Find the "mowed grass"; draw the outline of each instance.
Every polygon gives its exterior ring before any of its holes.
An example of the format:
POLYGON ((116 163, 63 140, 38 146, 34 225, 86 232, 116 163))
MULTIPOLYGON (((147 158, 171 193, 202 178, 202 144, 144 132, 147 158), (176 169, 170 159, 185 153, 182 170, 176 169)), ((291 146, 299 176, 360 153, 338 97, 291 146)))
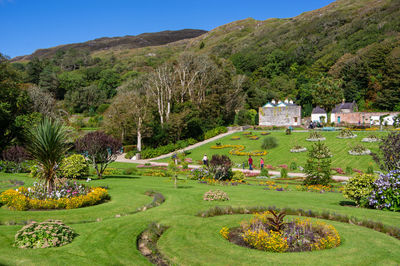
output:
MULTIPOLYGON (((261 186, 252 185, 226 186, 210 186, 189 180, 180 183, 178 189, 173 189, 173 184, 167 177, 121 176, 109 176, 102 180, 90 181, 93 186, 108 185, 112 201, 100 205, 72 210, 38 211, 12 211, 4 207, 0 208, 0 264, 11 265, 117 265, 147 265, 151 264, 137 251, 136 241, 139 234, 153 221, 170 226, 160 239, 158 246, 161 251, 174 265, 273 265, 278 264, 339 265, 395 265, 400 263, 400 241, 382 233, 354 225, 328 221, 324 221, 335 226, 341 236, 342 244, 335 249, 312 252, 281 254, 270 253, 243 248, 230 243, 219 235, 219 230, 224 226, 237 226, 242 220, 250 219, 252 215, 230 215, 208 218, 202 218, 195 215, 216 205, 247 206, 269 206, 299 208, 321 212, 328 211, 381 222, 388 225, 400 227, 400 213, 342 206, 340 202, 345 200, 341 193, 318 193, 294 191, 267 191, 261 186), (14 235, 23 226, 10 224, 31 220, 42 221, 47 219, 60 219, 75 230, 79 234, 72 243, 59 248, 31 250, 19 249, 12 246, 14 235), (162 193, 167 200, 161 205, 143 212, 131 214, 138 207, 151 202, 151 198, 144 195, 149 189, 162 193), (221 189, 228 193, 230 201, 220 203, 202 201, 203 194, 210 189, 221 189)), ((19 179, 29 184, 33 181, 25 175, 0 174, 0 179, 19 179)), ((132 168, 132 164, 114 164, 114 168, 132 168)))
MULTIPOLYGON (((287 135, 282 131, 272 131, 270 135, 266 136, 262 136, 260 131, 251 131, 253 135, 259 136, 259 140, 252 140, 243 135, 242 131, 206 144, 189 151, 191 152, 187 157, 192 158, 194 162, 200 161, 205 153, 210 159, 213 154, 221 154, 228 155, 237 167, 244 162, 247 162, 248 156, 229 155, 231 148, 219 149, 211 149, 211 146, 221 143, 223 145, 231 144, 233 145, 238 144, 246 146, 245 151, 249 151, 262 150, 261 146, 264 138, 270 136, 275 137, 278 141, 278 146, 271 149, 267 149, 268 154, 262 157, 266 165, 268 164, 277 167, 284 164, 289 166, 293 161, 299 166, 304 166, 307 158, 307 152, 297 153, 291 153, 290 150, 293 146, 298 145, 305 147, 309 150, 314 143, 305 140, 309 137, 309 132, 298 132, 294 131, 291 135, 287 135), (241 140, 232 140, 232 136, 238 136, 241 140)), ((370 155, 356 156, 351 155, 347 152, 356 144, 362 144, 373 152, 379 151, 379 143, 369 143, 361 142, 362 139, 372 134, 379 136, 386 136, 388 132, 353 132, 358 136, 353 139, 337 139, 339 132, 320 132, 327 139, 322 142, 327 145, 333 154, 332 161, 332 167, 342 168, 344 170, 348 167, 361 170, 366 171, 369 166, 373 166, 374 170, 380 170, 370 155)), ((259 168, 260 156, 253 156, 253 164, 259 168)), ((159 161, 167 162, 171 160, 167 158, 159 161)))

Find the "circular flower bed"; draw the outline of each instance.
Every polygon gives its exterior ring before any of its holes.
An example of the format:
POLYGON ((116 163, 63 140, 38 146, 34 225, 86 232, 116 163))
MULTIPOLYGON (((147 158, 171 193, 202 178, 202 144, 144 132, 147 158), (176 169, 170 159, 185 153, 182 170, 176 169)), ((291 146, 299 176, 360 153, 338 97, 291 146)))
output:
POLYGON ((258 140, 259 138, 260 137, 254 135, 247 138, 251 139, 249 140, 258 140))
POLYGON ((290 151, 291 153, 295 153, 306 152, 307 150, 307 148, 300 146, 294 146, 290 151))
POLYGON ((327 249, 337 247, 340 243, 340 237, 336 229, 331 225, 319 221, 313 222, 309 219, 297 219, 288 222, 284 222, 285 213, 277 213, 274 211, 268 211, 260 214, 256 214, 249 222, 246 221, 242 222, 240 227, 230 229, 225 227, 221 229, 220 234, 225 238, 234 243, 242 246, 270 252, 300 252, 327 249))
POLYGON ((360 156, 361 155, 367 155, 371 154, 371 151, 363 146, 361 145, 355 145, 352 149, 348 151, 350 155, 360 156))
POLYGON ((229 198, 226 192, 217 189, 217 190, 214 191, 210 190, 204 194, 203 199, 203 200, 208 201, 225 201, 229 200, 229 198))
POLYGON ((44 209, 71 209, 94 205, 110 198, 106 189, 100 187, 92 188, 85 186, 85 185, 70 181, 60 182, 52 193, 48 193, 44 184, 35 182, 33 187, 20 187, 17 189, 9 189, 0 194, 0 202, 8 206, 9 208, 17 210, 44 209))
POLYGON ((269 132, 261 132, 261 135, 266 136, 264 135, 269 135, 271 133, 269 132))
POLYGON ((318 141, 322 141, 326 140, 326 138, 322 136, 319 132, 317 132, 313 131, 315 132, 311 132, 309 136, 306 140, 309 141, 314 142, 318 141))
POLYGON ((252 132, 243 132, 242 135, 246 136, 251 135, 252 135, 252 132))
POLYGON ((67 226, 60 221, 54 220, 49 220, 40 223, 32 222, 25 226, 20 230, 19 230, 15 236, 14 246, 21 248, 42 248, 57 247, 65 245, 71 242, 76 235, 76 233, 68 226, 67 226))
POLYGON ((355 138, 358 136, 354 134, 353 133, 351 130, 347 129, 342 129, 344 130, 341 130, 338 136, 337 137, 337 138, 344 139, 350 139, 355 138))
POLYGON ((367 137, 362 139, 362 142, 366 142, 370 143, 379 142, 380 140, 381 139, 374 135, 370 135, 367 137))

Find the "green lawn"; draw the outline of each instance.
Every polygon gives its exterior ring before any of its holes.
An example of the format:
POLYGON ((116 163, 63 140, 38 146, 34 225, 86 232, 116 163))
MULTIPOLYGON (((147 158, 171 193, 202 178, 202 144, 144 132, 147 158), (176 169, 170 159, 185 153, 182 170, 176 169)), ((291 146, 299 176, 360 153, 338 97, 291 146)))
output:
MULTIPOLYGON (((211 186, 188 180, 175 189, 169 178, 119 175, 91 181, 92 186, 107 185, 112 198, 110 202, 95 206, 71 210, 41 211, 11 211, 4 207, 0 208, 0 264, 11 265, 83 265, 115 265, 119 264, 136 265, 149 265, 149 262, 136 250, 136 238, 153 220, 171 227, 161 236, 158 246, 161 252, 175 265, 270 265, 274 264, 353 265, 398 265, 400 261, 400 241, 387 235, 359 226, 330 221, 325 221, 337 227, 343 243, 335 249, 311 252, 284 254, 277 254, 248 249, 234 245, 220 236, 218 231, 224 226, 237 226, 243 219, 250 219, 251 215, 228 215, 209 218, 202 218, 195 215, 216 205, 249 206, 271 206, 309 209, 321 212, 326 210, 363 219, 369 219, 393 226, 400 227, 400 213, 341 206, 340 202, 346 199, 339 193, 318 193, 294 191, 265 191, 263 187, 254 185, 224 186, 211 186), (12 247, 14 235, 22 226, 10 224, 31 220, 41 221, 51 219, 60 219, 75 230, 79 235, 73 242, 63 247, 52 249, 24 250, 12 247), (152 199, 143 193, 149 190, 154 190, 163 194, 167 200, 162 205, 143 212, 134 213, 137 208, 151 202, 152 199), (231 200, 223 203, 202 201, 203 194, 210 189, 221 189, 228 193, 231 200)), ((31 185, 32 180, 25 175, 16 175, 0 173, 0 179, 20 179, 31 185)), ((131 165, 118 163, 113 166, 120 168, 132 167, 131 165)), ((6 189, 1 186, 0 191, 6 189)))
MULTIPOLYGON (((365 137, 372 134, 379 136, 387 135, 387 132, 353 132, 358 136, 353 139, 337 139, 338 132, 320 132, 327 140, 323 141, 330 149, 333 155, 332 160, 332 167, 339 167, 345 170, 347 166, 361 170, 366 171, 369 165, 373 166, 374 170, 378 170, 377 166, 370 155, 358 156, 353 156, 348 154, 348 150, 356 144, 361 144, 374 152, 378 151, 379 143, 365 143, 360 141, 365 137)), ((300 145, 309 149, 313 143, 306 140, 310 134, 306 132, 293 132, 292 135, 287 135, 282 131, 272 131, 269 136, 277 137, 278 143, 278 147, 266 151, 269 153, 264 157, 265 164, 269 164, 275 167, 284 164, 289 166, 291 162, 296 162, 297 165, 304 167, 307 156, 307 152, 297 153, 291 153, 290 150, 294 145, 300 145)), ((246 147, 245 151, 262 150, 261 146, 264 136, 261 136, 260 131, 250 131, 255 135, 261 137, 257 140, 250 140, 240 132, 230 135, 218 140, 206 144, 192 150, 188 157, 193 159, 195 162, 201 160, 206 153, 210 159, 213 154, 224 154, 229 156, 235 164, 240 164, 247 161, 247 156, 229 155, 230 148, 222 149, 211 149, 210 147, 218 143, 225 144, 240 144, 246 147), (230 140, 234 136, 239 136, 241 140, 230 140)), ((255 166, 259 166, 260 156, 253 157, 255 166)), ((171 160, 167 158, 159 161, 166 162, 171 160)))

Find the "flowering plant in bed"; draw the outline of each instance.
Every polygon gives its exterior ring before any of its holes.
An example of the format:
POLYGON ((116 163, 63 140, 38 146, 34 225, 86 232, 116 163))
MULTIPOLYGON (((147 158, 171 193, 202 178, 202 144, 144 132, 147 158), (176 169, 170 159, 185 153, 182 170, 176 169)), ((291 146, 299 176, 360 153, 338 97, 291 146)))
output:
POLYGON ((204 194, 203 199, 203 200, 208 201, 225 201, 229 200, 227 193, 221 190, 218 189, 214 191, 210 190, 204 194))
POLYGON ((366 155, 371 154, 371 151, 362 145, 358 144, 354 146, 351 148, 352 149, 348 151, 350 155, 354 155, 357 156, 362 155, 366 155))
POLYGON ((43 183, 35 182, 33 186, 28 188, 20 187, 17 189, 9 189, 0 194, 0 201, 11 209, 19 210, 42 209, 70 209, 94 205, 102 202, 110 198, 106 189, 98 187, 91 188, 73 181, 68 180, 68 181, 59 182, 55 183, 54 189, 49 192, 46 185, 43 183))
POLYGON ((236 244, 265 251, 281 253, 284 252, 300 252, 327 249, 337 247, 340 243, 340 237, 336 229, 332 226, 323 222, 314 222, 309 219, 294 219, 285 223, 285 213, 272 210, 262 213, 258 213, 249 221, 243 221, 239 227, 230 229, 226 228, 219 232, 223 237, 236 244))
POLYGON ((358 136, 354 134, 353 133, 350 129, 343 129, 343 131, 342 129, 337 137, 337 138, 344 139, 348 139, 355 138, 358 136))
POLYGON ((381 139, 375 135, 372 135, 372 134, 368 136, 367 137, 362 139, 362 142, 373 143, 373 142, 377 142, 381 141, 381 139))
POLYGON ((309 134, 309 137, 305 140, 313 142, 316 141, 323 141, 327 139, 321 135, 323 134, 318 133, 320 132, 313 131, 309 134))
POLYGON ((235 136, 231 137, 231 140, 240 140, 240 137, 238 136, 235 136))
POLYGON ((76 235, 76 233, 68 226, 67 226, 60 221, 47 220, 47 221, 39 223, 33 222, 25 226, 20 230, 19 230, 15 236, 14 246, 21 248, 42 248, 57 247, 65 245, 71 242, 76 235))
POLYGON ((385 175, 382 175, 373 183, 372 188, 372 192, 369 198, 369 205, 374 208, 395 211, 400 211, 400 170, 394 170, 385 175))
POLYGON ((290 151, 291 153, 295 153, 306 152, 307 150, 308 149, 304 147, 299 145, 296 145, 292 147, 290 151))

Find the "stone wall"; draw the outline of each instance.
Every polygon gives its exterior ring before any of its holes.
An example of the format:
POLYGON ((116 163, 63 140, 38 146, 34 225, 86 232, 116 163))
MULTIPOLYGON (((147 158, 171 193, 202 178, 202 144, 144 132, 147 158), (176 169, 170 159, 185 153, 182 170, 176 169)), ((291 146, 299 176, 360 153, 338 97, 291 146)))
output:
POLYGON ((259 125, 266 126, 297 126, 301 125, 301 106, 287 106, 285 107, 269 107, 259 108, 259 125))
POLYGON ((387 124, 391 125, 390 120, 391 122, 391 117, 393 117, 399 114, 400 114, 400 112, 356 112, 352 113, 336 113, 336 124, 338 121, 339 116, 340 118, 341 125, 342 123, 355 124, 363 124, 368 125, 375 124, 375 126, 378 119, 378 125, 379 123, 379 117, 385 115, 389 115, 391 116, 386 119, 389 123, 387 124))

